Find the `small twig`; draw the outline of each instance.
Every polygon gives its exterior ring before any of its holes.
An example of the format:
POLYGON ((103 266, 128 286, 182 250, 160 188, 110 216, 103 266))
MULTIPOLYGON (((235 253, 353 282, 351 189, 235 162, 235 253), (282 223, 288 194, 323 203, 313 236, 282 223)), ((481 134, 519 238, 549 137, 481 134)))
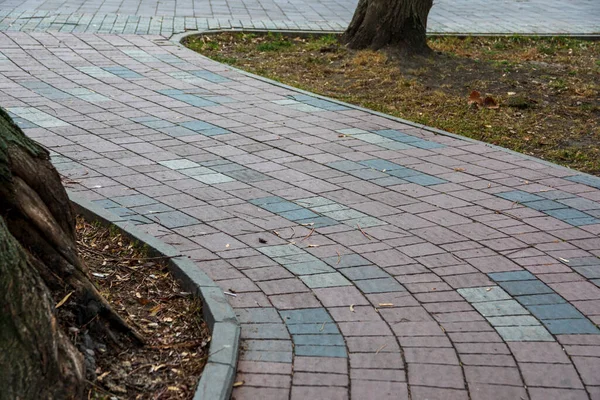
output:
POLYGON ((129 371, 129 375, 131 375, 139 370, 148 367, 150 367, 155 364, 154 363, 151 363, 147 364, 143 364, 140 366, 134 369, 130 372, 129 371))
POLYGON ((93 249, 90 247, 86 246, 84 250, 103 257, 105 260, 109 260, 114 261, 114 260, 125 261, 139 261, 162 260, 167 260, 179 257, 183 257, 183 255, 179 254, 172 256, 167 256, 145 257, 124 257, 106 256, 103 252, 93 249))
POLYGON ((306 240, 314 233, 315 229, 315 227, 313 227, 311 231, 307 234, 308 235, 304 237, 301 241, 305 241, 306 240))
POLYGON ((385 344, 381 346, 377 349, 376 354, 377 354, 387 346, 387 344, 385 344))
POLYGON ((79 328, 81 330, 82 330, 95 320, 98 319, 98 314, 95 315, 95 316, 79 328))
POLYGON ((114 393, 110 392, 103 388, 86 379, 85 382, 89 384, 98 390, 107 394, 111 396, 116 396, 114 393))
POLYGON ((506 212, 501 210, 497 210, 496 213, 504 215, 521 222, 523 222, 524 221, 520 218, 516 216, 510 214, 506 212))
POLYGON ((507 252, 502 254, 504 256, 509 256, 513 254, 517 253, 523 250, 530 248, 534 248, 536 246, 532 245, 527 245, 527 246, 510 251, 507 252))
POLYGON ((341 260, 341 255, 339 251, 337 250, 336 249, 337 256, 338 254, 338 258, 336 264, 336 265, 340 264, 341 260))
POLYGON ((203 341, 199 341, 189 342, 185 342, 169 344, 162 345, 148 346, 148 348, 155 349, 169 349, 174 348, 178 349, 183 348, 191 348, 198 347, 202 345, 203 341))
POLYGON ((357 224, 357 226, 360 231, 364 236, 368 238, 368 240, 372 240, 372 238, 361 228, 359 224, 357 224))

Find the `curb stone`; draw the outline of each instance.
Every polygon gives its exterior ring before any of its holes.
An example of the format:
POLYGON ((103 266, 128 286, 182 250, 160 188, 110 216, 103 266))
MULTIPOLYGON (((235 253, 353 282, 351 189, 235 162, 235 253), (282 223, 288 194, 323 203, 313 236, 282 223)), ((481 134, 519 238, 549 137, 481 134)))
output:
MULTIPOLYGON (((198 56, 226 66, 232 70, 244 75, 263 82, 333 103, 357 110, 366 112, 371 114, 407 125, 438 135, 445 136, 485 146, 514 155, 552 167, 571 172, 575 175, 591 177, 596 176, 576 170, 539 158, 475 139, 417 123, 397 117, 348 103, 332 98, 324 96, 298 88, 248 72, 230 65, 217 62, 199 53, 195 52, 198 56)), ((312 34, 309 32, 304 31, 282 30, 274 30, 236 29, 230 30, 216 29, 203 30, 189 31, 172 35, 169 40, 179 46, 190 51, 182 42, 188 37, 193 36, 210 35, 233 32, 242 33, 266 33, 270 32, 288 35, 297 34, 302 35, 312 34)), ((341 32, 329 31, 312 32, 313 36, 331 34, 338 34, 341 32)), ((450 34, 450 35, 440 34, 440 36, 457 36, 450 34)), ((475 36, 487 36, 484 34, 472 35, 475 36)), ((557 36, 566 36, 564 35, 554 35, 557 36)))
MULTIPOLYGON (((313 30, 299 29, 295 30, 291 29, 261 29, 249 28, 247 29, 237 27, 228 29, 219 28, 200 30, 187 30, 183 32, 174 33, 167 39, 180 44, 184 38, 196 35, 231 33, 250 33, 263 34, 274 33, 281 34, 285 36, 294 36, 303 37, 330 35, 340 35, 344 33, 345 29, 337 30, 313 30)), ((592 41, 600 41, 600 33, 517 33, 513 34, 509 33, 475 33, 453 32, 427 32, 427 37, 455 37, 459 38, 478 37, 510 38, 517 36, 531 38, 543 38, 562 37, 570 39, 574 39, 592 41)))
POLYGON ((115 226, 126 236, 147 246, 149 254, 153 256, 164 256, 169 257, 168 265, 170 270, 186 290, 201 298, 203 306, 203 315, 210 329, 212 338, 209 350, 209 357, 198 384, 193 400, 226 400, 230 398, 234 382, 239 349, 241 328, 234 311, 227 301, 221 289, 190 259, 178 256, 179 252, 173 247, 152 236, 137 229, 135 225, 70 191, 67 192, 76 212, 87 219, 99 221, 103 226, 115 226))

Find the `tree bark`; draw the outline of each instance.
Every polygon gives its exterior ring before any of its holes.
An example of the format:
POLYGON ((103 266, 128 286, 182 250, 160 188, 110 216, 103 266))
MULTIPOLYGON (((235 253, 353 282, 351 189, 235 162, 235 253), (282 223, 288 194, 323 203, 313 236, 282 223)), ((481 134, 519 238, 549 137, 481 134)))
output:
POLYGON ((0 107, 0 389, 0 399, 74 399, 83 397, 86 375, 83 358, 57 323, 54 306, 59 300, 52 298, 49 288, 75 292, 69 299, 76 302, 87 322, 98 319, 108 334, 110 326, 129 333, 142 341, 141 337, 113 310, 88 278, 87 268, 79 258, 76 245, 75 216, 59 175, 51 164, 48 152, 24 135, 0 107))
POLYGON ((364 49, 368 48, 376 50, 385 47, 391 47, 404 52, 421 54, 431 51, 426 42, 427 19, 434 0, 360 0, 354 14, 352 21, 342 37, 342 42, 352 49, 364 49))
POLYGON ((60 329, 54 315, 54 302, 46 286, 23 248, 10 233, 2 218, 0 218, 0 301, 2 307, 0 314, 0 365, 2 372, 0 376, 0 399, 69 399, 83 397, 85 372, 83 358, 60 329))

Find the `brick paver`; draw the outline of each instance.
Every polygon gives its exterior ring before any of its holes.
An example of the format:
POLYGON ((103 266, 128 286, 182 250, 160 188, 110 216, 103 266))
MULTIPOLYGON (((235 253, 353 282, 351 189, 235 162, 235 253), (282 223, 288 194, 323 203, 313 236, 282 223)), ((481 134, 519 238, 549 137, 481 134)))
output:
MULTIPOLYGON (((600 397, 600 329, 600 179, 471 141, 438 134, 379 115, 268 83, 204 58, 164 38, 177 31, 233 25, 268 28, 341 29, 351 16, 354 3, 334 0, 309 3, 259 2, 13 1, 0 1, 0 102, 27 134, 47 147, 68 188, 138 225, 188 256, 226 291, 242 325, 242 348, 234 398, 397 399, 587 399, 600 397)), ((591 1, 486 3, 487 12, 478 12, 478 2, 436 2, 430 27, 436 31, 597 33, 598 9, 591 1)))

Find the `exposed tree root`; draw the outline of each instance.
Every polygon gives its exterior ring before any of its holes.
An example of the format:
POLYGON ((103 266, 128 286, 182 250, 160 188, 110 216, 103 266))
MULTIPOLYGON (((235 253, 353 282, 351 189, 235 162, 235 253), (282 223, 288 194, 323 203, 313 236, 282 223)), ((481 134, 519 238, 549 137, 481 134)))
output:
POLYGON ((0 376, 0 398, 31 398, 66 399, 82 397, 85 383, 85 373, 82 357, 57 325, 53 310, 58 299, 52 299, 47 287, 68 288, 76 293, 71 299, 78 302, 88 322, 95 319, 106 321, 107 325, 101 324, 107 336, 117 340, 111 328, 130 335, 141 344, 145 342, 143 336, 125 321, 108 303, 89 279, 88 269, 78 256, 75 238, 75 219, 71 205, 58 174, 50 162, 48 152, 26 137, 0 108, 0 267, 0 361, 0 370, 9 372, 0 376), (6 368, 16 360, 22 360, 18 368, 6 368))

